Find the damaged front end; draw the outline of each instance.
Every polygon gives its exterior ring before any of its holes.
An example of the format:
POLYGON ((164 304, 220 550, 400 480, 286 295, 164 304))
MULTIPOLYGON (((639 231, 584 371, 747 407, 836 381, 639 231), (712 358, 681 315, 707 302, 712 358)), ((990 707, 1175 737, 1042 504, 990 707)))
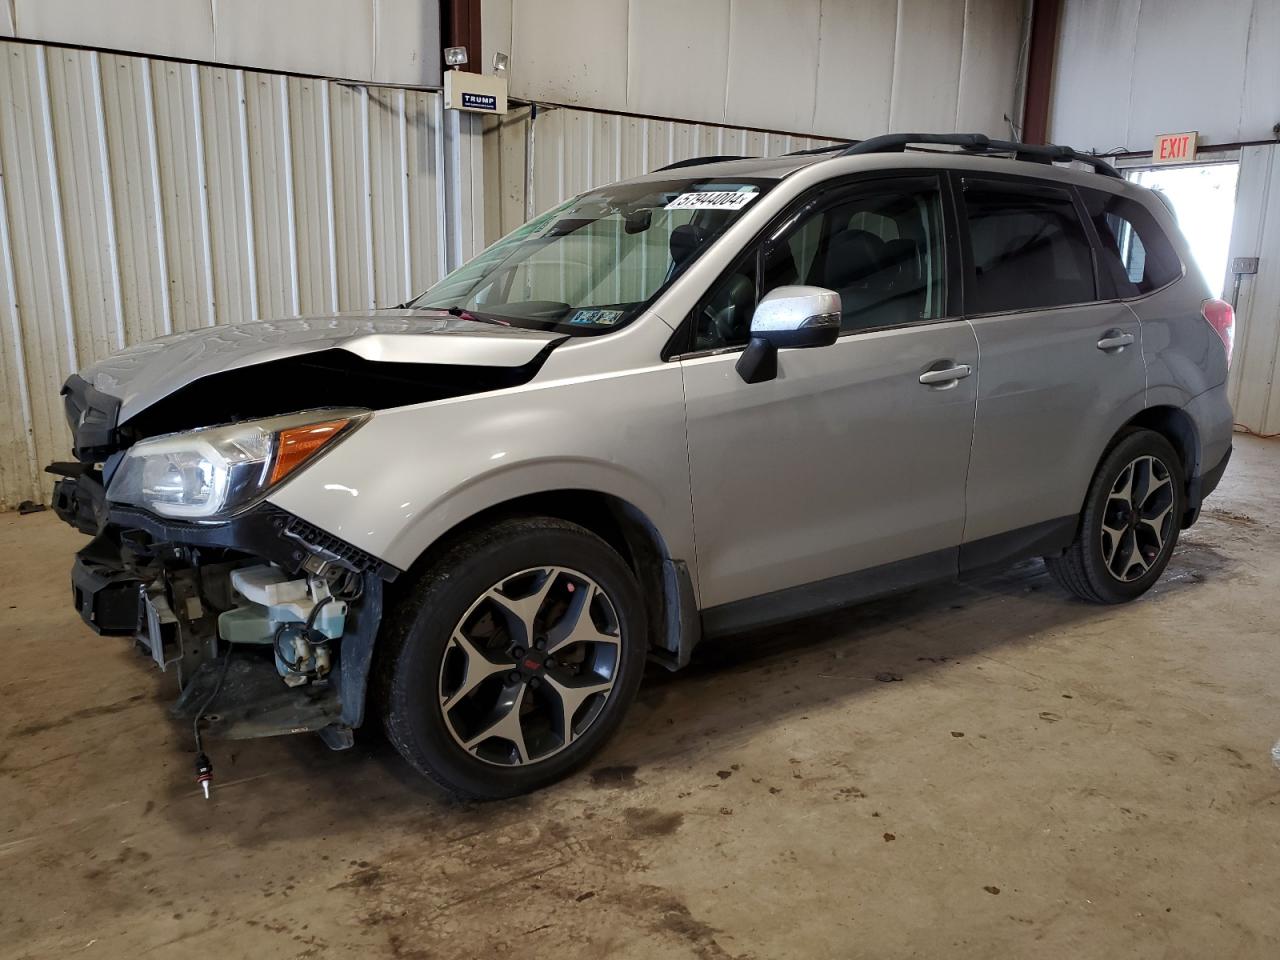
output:
POLYGON ((63 389, 78 462, 54 464, 48 470, 58 476, 52 504, 59 517, 94 538, 77 555, 72 574, 73 597, 82 619, 99 634, 130 637, 163 671, 175 673, 180 693, 171 714, 218 738, 241 739, 314 731, 334 750, 349 747, 364 717, 368 676, 382 608, 383 585, 398 574, 397 569, 266 501, 265 492, 363 422, 367 409, 320 410, 141 440, 124 435, 118 425, 119 402, 74 376, 63 389))

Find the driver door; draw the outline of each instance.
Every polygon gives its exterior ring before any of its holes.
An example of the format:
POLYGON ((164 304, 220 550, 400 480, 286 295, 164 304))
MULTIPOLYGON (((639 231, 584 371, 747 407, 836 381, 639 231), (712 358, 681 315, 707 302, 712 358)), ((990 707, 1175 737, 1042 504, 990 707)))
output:
POLYGON ((700 602, 708 629, 714 632, 783 618, 912 582, 954 575, 963 532, 965 481, 974 422, 978 356, 974 332, 948 309, 945 262, 955 248, 937 177, 869 180, 808 200, 716 282, 694 314, 691 352, 680 358, 684 377, 700 602), (842 296, 842 333, 833 346, 778 351, 776 378, 748 385, 735 370, 755 303, 769 290, 793 283, 836 289, 842 296))

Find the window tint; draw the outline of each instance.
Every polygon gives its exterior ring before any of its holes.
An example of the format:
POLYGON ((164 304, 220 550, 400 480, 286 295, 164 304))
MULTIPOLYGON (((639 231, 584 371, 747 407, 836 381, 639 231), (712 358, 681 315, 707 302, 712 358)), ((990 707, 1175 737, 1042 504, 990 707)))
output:
POLYGON ((965 179, 963 192, 973 260, 973 274, 966 286, 966 307, 971 314, 1042 308, 1095 300, 1091 247, 1069 191, 1059 188, 999 181, 965 179))
POLYGON ((1100 268, 1104 277, 1111 281, 1116 295, 1126 297, 1149 292, 1165 285, 1181 276, 1182 266, 1170 242, 1149 211, 1138 201, 1101 191, 1085 189, 1081 191, 1087 209, 1101 243, 1100 268))
POLYGON ((935 181, 864 186, 853 192, 844 192, 803 212, 779 233, 749 253, 712 288, 695 315, 695 350, 702 350, 746 344, 757 297, 785 285, 808 285, 833 289, 842 296, 842 331, 866 330, 939 318, 944 310, 944 248, 940 195, 935 181))

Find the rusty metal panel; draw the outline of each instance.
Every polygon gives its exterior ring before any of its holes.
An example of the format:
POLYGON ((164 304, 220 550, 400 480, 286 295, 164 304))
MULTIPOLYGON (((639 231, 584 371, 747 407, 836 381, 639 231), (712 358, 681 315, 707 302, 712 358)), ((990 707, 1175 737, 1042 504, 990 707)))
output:
MULTIPOLYGON (((447 185, 443 173, 445 119, 438 94, 24 43, 0 42, 0 422, 0 510, 48 494, 43 464, 70 456, 58 388, 72 371, 123 346, 166 333, 249 319, 394 305, 430 285, 444 272, 447 185)), ((480 191, 479 135, 467 118, 454 145, 467 190, 480 191)), ((484 230, 481 222, 457 225, 466 256, 474 253, 484 230)), ((460 216, 484 215, 480 197, 453 203, 460 216)))

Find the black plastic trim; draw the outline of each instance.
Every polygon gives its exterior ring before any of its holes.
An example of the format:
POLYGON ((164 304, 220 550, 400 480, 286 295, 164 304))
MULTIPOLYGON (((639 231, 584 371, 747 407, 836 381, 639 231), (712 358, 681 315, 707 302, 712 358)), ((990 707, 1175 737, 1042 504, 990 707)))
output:
POLYGON ((87 555, 90 547, 78 553, 72 567, 71 582, 74 603, 83 621, 98 634, 108 636, 133 636, 138 632, 140 619, 140 592, 143 581, 127 571, 97 562, 87 555))
POLYGON ((663 589, 669 601, 665 604, 665 619, 663 635, 659 644, 651 647, 648 658, 671 672, 688 666, 694 648, 701 638, 701 627, 692 580, 687 564, 683 561, 666 558, 662 562, 663 589))
POLYGON ((1067 547, 1075 537, 1079 518, 1074 515, 1047 521, 953 547, 894 562, 704 609, 701 613, 702 636, 722 636, 775 625, 835 610, 926 584, 973 577, 1033 557, 1056 554, 1067 547))
POLYGON ((338 647, 338 662, 334 673, 342 707, 341 722, 352 729, 361 726, 365 718, 369 679, 374 648, 382 618, 384 602, 382 581, 373 573, 366 573, 360 603, 349 606, 347 629, 338 647))
POLYGON ((1217 464, 1189 481, 1187 495, 1187 507, 1183 517, 1182 528, 1188 528, 1198 521, 1204 500, 1216 490, 1226 470, 1233 452, 1233 446, 1229 446, 1227 451, 1217 464))
POLYGON ((240 515, 221 523, 199 524, 162 519, 145 511, 117 505, 109 506, 108 523, 129 530, 141 530, 156 542, 189 546, 220 548, 244 552, 276 563, 291 573, 297 573, 310 552, 328 553, 360 572, 371 573, 386 581, 393 581, 401 570, 327 533, 273 504, 264 503, 240 515))
POLYGON ((77 374, 73 374, 65 382, 61 390, 67 420, 73 436, 73 454, 80 462, 91 463, 100 461, 115 450, 119 443, 118 424, 122 400, 98 390, 77 374))
POLYGON ((955 578, 957 571, 957 548, 952 547, 916 557, 890 563, 704 609, 701 614, 703 636, 722 636, 778 624, 834 610, 926 583, 943 581, 955 578))
POLYGON ((965 543, 960 546, 959 571, 961 579, 976 576, 1027 558, 1059 554, 1069 546, 1075 538, 1079 523, 1079 516, 1073 514, 965 543))
POLYGON ((652 173, 682 169, 690 167, 715 163, 754 159, 754 158, 741 155, 714 155, 710 156, 702 156, 689 158, 674 162, 654 169, 652 173))

